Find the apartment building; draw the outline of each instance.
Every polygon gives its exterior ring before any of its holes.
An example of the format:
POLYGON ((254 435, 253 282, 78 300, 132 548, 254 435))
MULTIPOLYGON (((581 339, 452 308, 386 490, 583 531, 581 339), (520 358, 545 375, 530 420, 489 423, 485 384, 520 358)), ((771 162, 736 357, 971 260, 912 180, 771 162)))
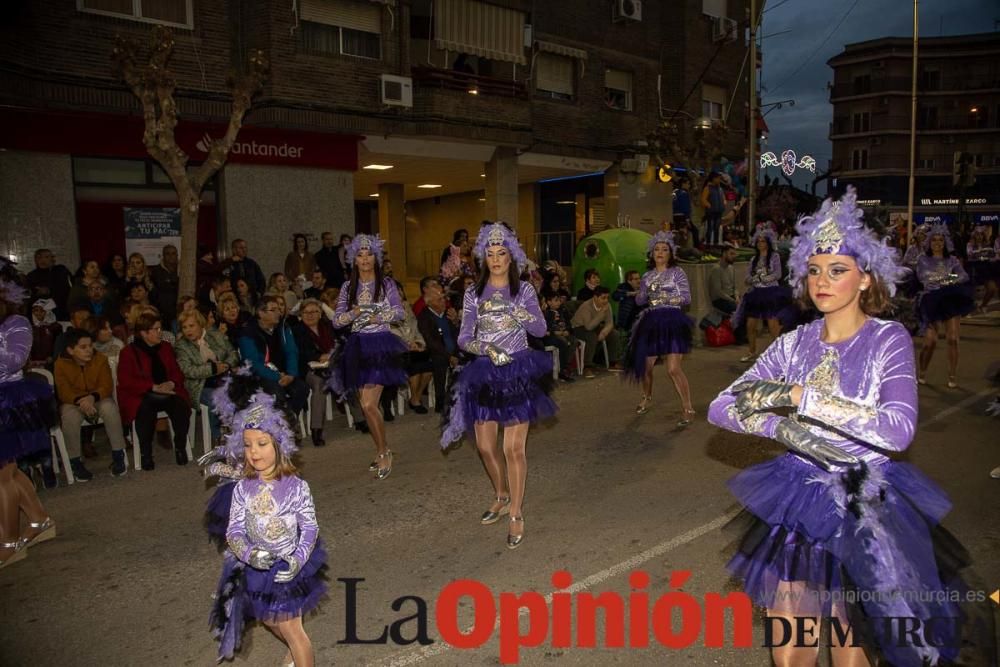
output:
MULTIPOLYGON (((955 223, 960 203, 973 223, 984 222, 995 225, 1000 218, 1000 32, 946 37, 928 37, 919 39, 917 88, 915 222, 936 221, 955 223), (969 153, 976 168, 976 184, 963 190, 953 184, 953 160, 955 152, 969 153)), ((845 46, 843 51, 828 61, 834 73, 829 95, 834 111, 829 135, 833 145, 833 162, 840 184, 855 184, 864 202, 896 211, 906 211, 910 153, 912 58, 912 38, 888 37, 845 46)))
POLYGON ((666 3, 629 0, 151 0, 39 0, 6 8, 0 30, 0 251, 28 257, 35 247, 51 247, 66 264, 125 250, 122 209, 177 205, 166 176, 144 151, 139 103, 112 72, 111 54, 117 36, 146 40, 157 23, 171 27, 176 41, 171 66, 177 80, 178 140, 195 164, 205 156, 205 139, 222 134, 229 111, 227 76, 258 48, 270 59, 270 77, 249 114, 229 162, 204 192, 198 243, 224 250, 229 240, 242 236, 265 268, 279 267, 295 233, 377 231, 385 237, 398 274, 414 277, 432 269, 455 227, 475 228, 484 217, 509 220, 530 245, 543 234, 583 232, 624 215, 635 225, 652 229, 670 215, 670 186, 655 180, 655 165, 642 166, 640 141, 667 115, 693 119, 706 114, 732 127, 724 152, 731 159, 741 159, 745 137, 745 95, 738 79, 745 54, 746 0, 688 0, 666 3))

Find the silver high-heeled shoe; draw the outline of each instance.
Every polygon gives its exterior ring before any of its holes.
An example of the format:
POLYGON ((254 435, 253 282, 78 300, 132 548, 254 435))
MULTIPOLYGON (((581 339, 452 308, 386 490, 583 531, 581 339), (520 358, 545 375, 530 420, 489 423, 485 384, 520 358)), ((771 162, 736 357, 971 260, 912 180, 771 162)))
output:
POLYGON ((56 537, 56 528, 55 524, 51 518, 48 517, 41 522, 29 522, 29 527, 40 531, 26 543, 28 547, 47 541, 56 537))
POLYGON ((490 525, 498 521, 500 517, 509 513, 510 497, 505 497, 497 496, 497 502, 501 503, 501 507, 496 512, 491 509, 484 512, 481 518, 481 525, 490 525))
POLYGON ((386 451, 378 455, 377 459, 381 459, 388 458, 388 465, 384 468, 377 468, 375 472, 375 477, 379 480, 383 480, 388 477, 392 470, 393 454, 391 450, 387 449, 386 451))
POLYGON ((24 538, 20 538, 13 542, 0 543, 0 548, 13 549, 13 552, 6 560, 0 561, 0 569, 26 558, 27 552, 28 540, 24 538))
MULTIPOLYGON (((511 535, 508 531, 507 540, 507 548, 512 550, 515 549, 521 545, 524 539, 523 527, 521 535, 511 535)), ((509 519, 510 523, 521 522, 523 525, 523 517, 519 516, 516 517, 511 515, 509 519)))
POLYGON ((636 409, 636 414, 640 415, 644 414, 648 411, 651 401, 652 397, 648 395, 643 395, 636 409))
POLYGON ((678 422, 678 426, 684 427, 689 425, 693 423, 695 415, 696 414, 694 410, 684 410, 682 417, 678 422))

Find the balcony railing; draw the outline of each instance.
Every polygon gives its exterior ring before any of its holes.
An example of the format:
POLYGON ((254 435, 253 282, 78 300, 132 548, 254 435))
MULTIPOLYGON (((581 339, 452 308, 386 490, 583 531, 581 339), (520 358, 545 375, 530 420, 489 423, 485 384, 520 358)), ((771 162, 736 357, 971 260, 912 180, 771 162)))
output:
MULTIPOLYGON (((881 78, 861 79, 855 81, 835 84, 831 87, 830 98, 834 99, 869 94, 875 94, 887 92, 909 93, 911 89, 911 77, 883 77, 881 78)), ((936 81, 932 82, 922 81, 918 82, 918 91, 924 93, 971 91, 1000 89, 1000 80, 978 79, 969 80, 963 77, 956 77, 943 81, 936 81)))
POLYGON ((415 85, 424 88, 437 88, 487 96, 497 96, 528 99, 528 90, 525 82, 466 73, 453 70, 434 68, 423 66, 413 66, 411 73, 415 85))
MULTIPOLYGON (((830 136, 861 134, 872 132, 887 132, 891 131, 908 132, 910 127, 910 115, 872 115, 867 128, 857 129, 852 118, 844 117, 835 117, 830 126, 830 136)), ((917 118, 917 132, 982 130, 985 131, 996 131, 1000 126, 997 122, 986 123, 974 119, 966 114, 957 116, 946 116, 939 118, 917 118)))

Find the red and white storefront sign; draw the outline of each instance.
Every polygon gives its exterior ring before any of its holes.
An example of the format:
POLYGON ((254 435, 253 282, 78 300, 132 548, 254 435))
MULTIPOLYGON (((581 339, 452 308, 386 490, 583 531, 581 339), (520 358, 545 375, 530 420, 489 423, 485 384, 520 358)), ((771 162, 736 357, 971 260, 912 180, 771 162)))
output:
MULTIPOLYGON (((142 140, 144 127, 142 117, 68 112, 43 112, 35 110, 0 109, 0 149, 61 153, 79 156, 150 159, 142 140)), ((358 165, 358 142, 361 136, 260 127, 244 124, 228 157, 228 163, 320 168, 354 172, 358 165)), ((225 135, 226 125, 186 120, 180 117, 175 132, 177 143, 195 164, 206 158, 211 140, 225 135)))

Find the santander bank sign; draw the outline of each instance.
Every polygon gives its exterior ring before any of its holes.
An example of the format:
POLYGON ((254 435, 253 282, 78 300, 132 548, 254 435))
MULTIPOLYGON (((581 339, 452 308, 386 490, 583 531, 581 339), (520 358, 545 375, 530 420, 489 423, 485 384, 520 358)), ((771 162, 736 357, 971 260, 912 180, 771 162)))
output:
MULTIPOLYGON (((291 145, 287 142, 279 144, 269 143, 259 143, 253 140, 249 141, 243 141, 237 140, 231 149, 230 156, 239 156, 244 155, 254 157, 277 157, 293 159, 301 159, 305 150, 304 146, 291 145)), ((208 153, 213 140, 206 132, 196 144, 196 148, 203 153, 208 153)))
MULTIPOLYGON (((353 171, 357 169, 358 136, 331 133, 311 132, 244 125, 240 131, 227 159, 228 163, 327 168, 353 171)), ((213 141, 223 136, 226 127, 189 123, 187 127, 179 125, 177 129, 178 141, 194 160, 204 159, 210 150, 213 141)))

